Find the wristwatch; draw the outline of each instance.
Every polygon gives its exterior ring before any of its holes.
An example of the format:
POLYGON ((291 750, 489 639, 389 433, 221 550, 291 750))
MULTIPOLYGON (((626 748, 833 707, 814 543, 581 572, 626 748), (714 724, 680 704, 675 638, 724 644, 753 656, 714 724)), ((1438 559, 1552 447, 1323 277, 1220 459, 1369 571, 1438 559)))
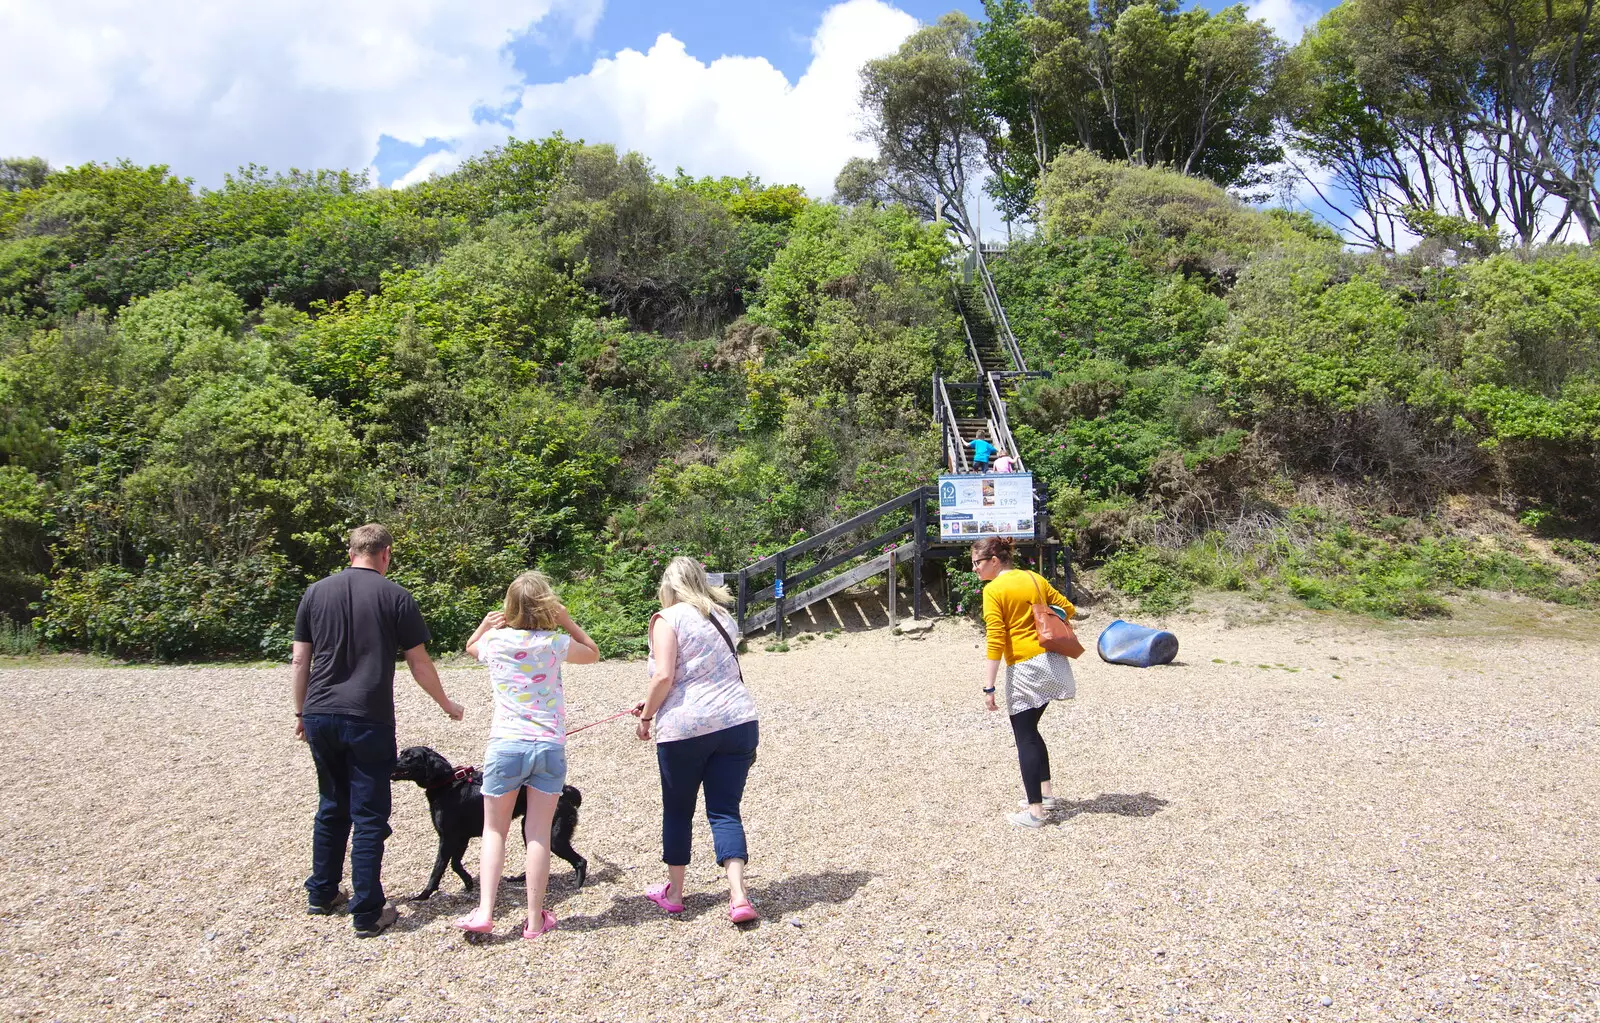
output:
POLYGON ((996 692, 996 687, 987 687, 982 690, 984 694, 992 694, 996 692))

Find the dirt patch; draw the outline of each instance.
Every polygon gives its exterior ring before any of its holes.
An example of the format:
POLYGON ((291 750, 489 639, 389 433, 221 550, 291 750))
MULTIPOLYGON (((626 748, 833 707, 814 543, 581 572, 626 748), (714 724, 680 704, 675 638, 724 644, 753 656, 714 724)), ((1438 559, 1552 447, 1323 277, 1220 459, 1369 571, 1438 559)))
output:
MULTIPOLYGON (((747 658, 747 674, 762 709, 762 745, 747 799, 753 894, 765 920, 748 933, 729 925, 704 823, 698 824, 687 914, 665 919, 640 894, 661 876, 655 760, 620 721, 572 737, 572 779, 585 793, 576 846, 591 860, 591 884, 578 892, 558 861, 550 898, 562 926, 541 941, 468 945, 447 923, 470 904, 455 879, 382 938, 357 942, 347 919, 302 916, 314 782, 308 754, 293 738, 283 668, 120 669, 86 663, 0 670, 0 765, 11 784, 0 840, 8 881, 0 893, 0 1012, 15 1019, 353 1020, 1030 1019, 1595 1019, 1600 988, 1600 867, 1592 861, 1600 798, 1595 616, 1501 602, 1468 607, 1451 622, 1375 626, 1340 614, 1177 615, 1181 665, 1145 671, 1081 661, 1077 701, 1052 708, 1042 722, 1064 806, 1052 827, 1024 833, 1001 820, 1022 793, 1008 727, 981 709, 978 635, 968 624, 944 621, 925 639, 849 633, 747 658)), ((489 711, 485 675, 456 666, 444 678, 470 711, 465 725, 449 723, 401 675, 400 742, 431 744, 456 762, 480 762, 489 711)), ((385 883, 396 897, 421 888, 434 854, 422 791, 398 784, 385 883)), ((628 705, 644 688, 636 662, 570 669, 571 720, 582 724, 628 705)), ((502 940, 518 921, 523 891, 510 887, 500 913, 502 940)), ((1083 630, 1090 641, 1110 618, 1096 615, 1083 630)))

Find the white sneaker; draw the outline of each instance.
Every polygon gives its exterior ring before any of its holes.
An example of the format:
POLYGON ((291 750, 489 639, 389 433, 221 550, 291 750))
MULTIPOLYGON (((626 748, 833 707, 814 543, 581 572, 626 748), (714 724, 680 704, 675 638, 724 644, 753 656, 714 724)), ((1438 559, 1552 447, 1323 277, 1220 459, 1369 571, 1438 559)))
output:
MULTIPOLYGON (((1059 798, 1051 796, 1042 798, 1041 807, 1048 810, 1059 808, 1061 802, 1059 798)), ((1031 804, 1024 798, 1017 801, 1017 807, 1025 809, 1031 804)))
POLYGON ((1035 817, 1028 809, 1007 817, 1008 821, 1015 826, 1034 829, 1041 828, 1047 823, 1045 818, 1035 817))

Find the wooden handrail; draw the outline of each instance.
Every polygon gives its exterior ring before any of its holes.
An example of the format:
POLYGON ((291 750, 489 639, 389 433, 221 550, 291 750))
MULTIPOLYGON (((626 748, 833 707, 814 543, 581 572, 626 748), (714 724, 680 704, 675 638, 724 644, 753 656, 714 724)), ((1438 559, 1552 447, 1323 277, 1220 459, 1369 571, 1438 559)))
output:
POLYGON ((762 574, 775 568, 780 557, 793 557, 851 531, 890 512, 911 504, 920 498, 936 495, 936 487, 920 487, 826 529, 777 553, 768 556, 746 567, 743 571, 752 576, 762 574))
POLYGON ((936 373, 935 382, 936 417, 941 420, 948 471, 954 472, 965 471, 965 450, 960 441, 955 412, 950 400, 947 386, 942 377, 936 373))
POLYGON ((779 638, 783 637, 785 616, 833 593, 858 578, 865 579, 913 556, 913 614, 920 617, 922 592, 922 558, 928 546, 928 502, 937 500, 937 486, 922 486, 894 498, 737 571, 738 594, 737 619, 742 629, 776 623, 779 638), (790 577, 785 575, 790 559, 908 506, 912 509, 912 520, 829 556, 790 577), (796 594, 792 587, 813 580, 853 560, 888 546, 890 551, 796 594), (774 583, 752 592, 751 578, 770 572, 776 572, 774 583), (750 605, 767 600, 774 601, 770 607, 751 614, 750 605), (909 533, 911 542, 897 547, 892 543, 909 533), (777 589, 781 580, 784 590, 777 589))
MULTIPOLYGON (((906 523, 854 546, 786 579, 785 586, 798 586, 875 548, 882 547, 914 529, 914 523, 906 523)), ((749 601, 759 601, 773 599, 775 595, 775 585, 770 585, 749 595, 749 601)))
POLYGON ((1016 461, 1017 471, 1026 471, 1023 461, 1008 423, 1006 404, 995 382, 995 377, 1001 374, 989 374, 986 378, 990 402, 992 431, 998 429, 997 436, 1003 437, 1003 443, 1006 453, 1016 461))
POLYGON ((999 298, 998 293, 981 252, 981 245, 974 248, 975 265, 978 271, 986 304, 993 320, 1013 362, 1013 368, 1020 372, 1027 372, 1027 367, 1004 310, 999 298))

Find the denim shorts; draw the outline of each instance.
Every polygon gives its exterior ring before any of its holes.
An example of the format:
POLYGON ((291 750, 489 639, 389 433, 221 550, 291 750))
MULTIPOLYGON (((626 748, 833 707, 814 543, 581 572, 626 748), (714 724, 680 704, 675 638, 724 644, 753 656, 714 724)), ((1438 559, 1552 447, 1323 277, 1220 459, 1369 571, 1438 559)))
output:
POLYGON ((491 739, 485 752, 482 791, 485 796, 504 796, 527 786, 547 794, 560 795, 567 776, 565 745, 554 742, 505 739, 491 739))

